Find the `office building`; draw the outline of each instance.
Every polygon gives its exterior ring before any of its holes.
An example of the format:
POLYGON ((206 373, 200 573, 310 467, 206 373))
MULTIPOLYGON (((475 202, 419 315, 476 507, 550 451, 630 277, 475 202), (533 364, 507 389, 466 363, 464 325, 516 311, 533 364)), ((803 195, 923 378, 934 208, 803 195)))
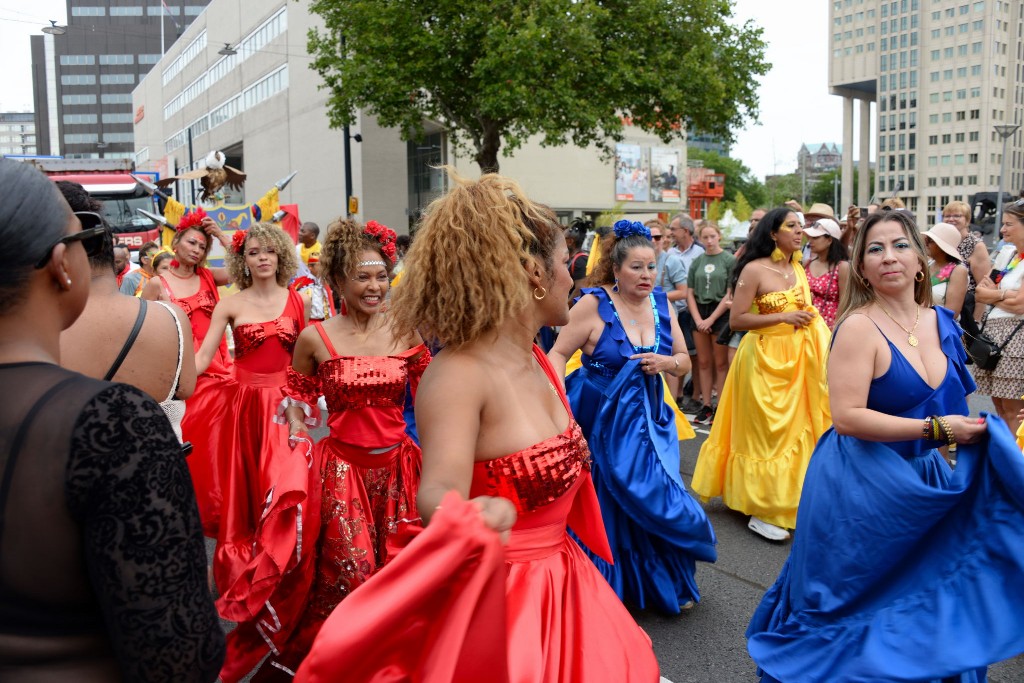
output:
POLYGON ((204 10, 209 0, 68 0, 68 23, 63 32, 48 32, 31 38, 37 153, 75 158, 126 158, 134 155, 133 128, 135 114, 130 93, 177 37, 204 10))
MULTIPOLYGON (((211 150, 224 151, 230 164, 248 174, 243 192, 225 194, 227 205, 256 201, 274 183, 294 170, 299 173, 281 196, 282 204, 298 204, 302 219, 318 222, 322 228, 345 211, 346 184, 344 130, 329 128, 328 94, 306 51, 308 31, 322 27, 322 20, 308 11, 308 1, 246 0, 244 6, 236 0, 213 0, 133 92, 136 162, 139 168, 169 175, 198 166, 211 150)), ((679 169, 686 167, 686 145, 682 140, 669 144, 629 127, 617 160, 603 157, 597 147, 541 147, 539 137, 524 144, 512 157, 499 156, 502 173, 517 179, 531 198, 552 205, 562 219, 614 209, 640 217, 678 211, 685 203, 685 186, 679 191, 679 169)), ((462 175, 475 178, 480 172, 472 158, 458 154, 447 131, 432 122, 425 122, 426 136, 420 141, 402 141, 398 130, 381 127, 374 118, 362 111, 349 131, 352 194, 359 199, 357 220, 375 219, 403 233, 415 225, 427 205, 447 189, 448 178, 438 165, 450 164, 462 175)), ((177 195, 190 204, 190 189, 179 184, 177 195)))
MULTIPOLYGON (((833 0, 830 5, 829 92, 843 97, 843 176, 841 205, 866 204, 869 198, 866 186, 853 198, 854 102, 859 102, 859 160, 861 176, 866 178, 870 148, 876 152, 876 200, 898 195, 923 223, 934 221, 949 200, 967 200, 977 192, 997 192, 1004 150, 1003 127, 1022 123, 1024 64, 1021 41, 1024 2, 999 0, 833 0), (871 133, 871 104, 876 106, 877 128, 871 133)), ((1022 134, 1019 128, 1006 138, 1007 162, 1003 190, 1016 195, 1024 185, 1022 134)))
POLYGON ((36 136, 34 118, 34 114, 30 112, 0 112, 0 155, 36 155, 36 136))

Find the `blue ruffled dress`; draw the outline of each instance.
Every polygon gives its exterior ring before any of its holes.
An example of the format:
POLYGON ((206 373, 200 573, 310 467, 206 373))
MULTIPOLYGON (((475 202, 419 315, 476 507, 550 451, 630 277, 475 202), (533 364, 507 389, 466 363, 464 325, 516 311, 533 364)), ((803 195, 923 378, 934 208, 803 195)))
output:
MULTIPOLYGON (((866 682, 886 681, 975 683, 986 680, 986 666, 1024 652, 1024 457, 1003 420, 989 415, 987 436, 981 444, 960 447, 955 471, 951 470, 935 448, 940 443, 921 440, 887 443, 865 441, 829 430, 820 440, 810 461, 798 513, 797 532, 791 553, 774 586, 766 593, 747 630, 748 649, 765 683, 866 682)), ((976 388, 967 370, 960 329, 949 310, 936 307, 940 341, 949 360, 946 377, 936 389, 931 388, 890 341, 892 360, 888 372, 872 381, 867 407, 893 415, 925 419, 928 415, 969 414, 965 396, 976 388)))
POLYGON ((566 390, 574 414, 593 454, 592 474, 615 565, 611 565, 583 547, 620 598, 641 608, 654 607, 666 613, 678 613, 682 604, 700 599, 695 579, 695 560, 716 561, 716 537, 702 507, 685 489, 680 474, 679 442, 672 409, 663 401, 663 381, 643 374, 638 361, 628 357, 640 352, 672 353, 670 308, 664 292, 657 288, 651 297, 656 310, 657 337, 654 347, 633 347, 614 311, 613 304, 604 288, 585 288, 582 294, 598 297, 598 311, 606 326, 592 354, 582 356, 582 367, 566 377, 566 390))

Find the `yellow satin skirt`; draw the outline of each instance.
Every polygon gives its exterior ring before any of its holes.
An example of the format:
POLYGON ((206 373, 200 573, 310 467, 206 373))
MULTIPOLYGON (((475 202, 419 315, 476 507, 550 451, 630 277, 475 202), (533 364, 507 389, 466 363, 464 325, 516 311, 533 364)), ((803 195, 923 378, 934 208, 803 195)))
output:
MULTIPOLYGON (((693 439, 696 435, 686 416, 680 411, 664 377, 662 377, 663 387, 663 401, 673 410, 678 438, 681 441, 693 439)), ((566 366, 566 377, 570 374, 581 367, 582 363, 581 359, 582 355, 582 351, 578 350, 568 359, 566 366)))
POLYGON ((703 500, 721 496, 726 506, 784 528, 794 529, 805 472, 818 439, 832 425, 824 370, 830 333, 820 316, 816 316, 810 325, 797 331, 790 325, 782 324, 749 333, 743 337, 728 374, 709 437, 701 447, 691 487, 703 500))

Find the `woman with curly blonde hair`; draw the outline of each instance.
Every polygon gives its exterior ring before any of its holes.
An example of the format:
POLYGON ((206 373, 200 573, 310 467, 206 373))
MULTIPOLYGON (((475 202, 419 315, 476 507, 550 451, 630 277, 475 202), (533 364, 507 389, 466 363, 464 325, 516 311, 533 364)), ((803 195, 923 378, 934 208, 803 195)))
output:
POLYGON ((236 231, 226 254, 226 268, 241 291, 220 301, 214 310, 208 334, 196 357, 197 368, 201 371, 210 363, 227 326, 231 326, 236 345, 231 381, 225 384, 219 400, 226 402, 225 437, 216 456, 222 495, 221 515, 213 564, 214 579, 221 595, 238 593, 249 579, 241 578, 254 556, 254 545, 268 497, 280 480, 279 461, 291 459, 287 428, 272 421, 273 414, 285 396, 286 372, 298 334, 304 327, 308 317, 302 297, 286 287, 296 267, 295 248, 287 234, 273 224, 259 223, 244 231, 236 231))
POLYGON ((423 476, 416 504, 427 527, 402 553, 334 612, 295 681, 314 680, 321 671, 345 671, 354 680, 369 680, 382 670, 404 680, 502 680, 543 682, 597 680, 657 682, 658 669, 649 641, 566 530, 567 523, 598 552, 610 555, 590 477, 587 445, 570 412, 559 378, 533 339, 541 326, 567 323, 568 294, 573 282, 567 268, 569 254, 560 226, 551 210, 528 200, 515 182, 492 173, 473 181, 454 176, 451 192, 432 204, 407 256, 402 286, 394 291, 392 312, 397 335, 418 330, 444 346, 425 373, 417 395, 416 416, 423 452, 423 476), (410 639, 407 630, 381 627, 382 619, 404 624, 424 623, 423 631, 410 639), (428 600, 394 600, 413 592, 433 596, 428 600), (477 618, 466 619, 471 602, 477 618), (508 538, 503 553, 498 534, 508 538))
POLYGON ((291 529, 292 547, 285 546, 280 536, 266 542, 285 551, 276 575, 281 579, 274 590, 264 589, 256 596, 242 596, 230 613, 252 614, 237 649, 229 636, 229 651, 242 653, 223 680, 236 680, 255 666, 268 652, 270 639, 274 650, 254 680, 292 680, 284 671, 295 671, 305 657, 324 620, 338 604, 392 558, 399 523, 413 517, 421 463, 420 449, 407 433, 403 413, 407 388, 414 389, 431 356, 414 331, 398 334, 384 308, 396 252, 396 233, 371 219, 365 225, 343 218, 330 223, 319 260, 323 278, 344 301, 346 314, 314 322, 299 335, 288 372, 288 398, 277 410, 295 440, 308 441, 307 427, 319 425, 318 396, 323 395, 327 403, 329 435, 313 447, 311 473, 303 501, 291 500, 292 522, 275 526, 291 529), (280 623, 274 633, 255 630, 256 623, 280 623))

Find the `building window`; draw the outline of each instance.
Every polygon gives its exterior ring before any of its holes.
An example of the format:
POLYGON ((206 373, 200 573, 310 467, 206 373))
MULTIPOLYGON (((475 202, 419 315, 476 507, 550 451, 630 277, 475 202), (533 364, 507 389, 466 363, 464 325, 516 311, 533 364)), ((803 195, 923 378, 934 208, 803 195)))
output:
POLYGON ((970 132, 969 133, 969 141, 974 142, 979 141, 979 132, 977 131, 972 131, 970 132))
POLYGON ((110 16, 143 16, 143 8, 140 6, 129 6, 125 7, 110 7, 110 16))
POLYGON ((133 123, 134 115, 130 113, 106 113, 102 114, 102 122, 106 124, 129 124, 133 123))
POLYGON ((161 4, 149 6, 146 9, 148 16, 160 16, 167 15, 180 16, 181 12, 181 8, 177 6, 169 6, 162 2, 161 4))
POLYGON ((80 125, 97 124, 97 116, 94 114, 63 114, 63 121, 64 125, 80 125))
POLYGON ((100 55, 99 59, 101 65, 127 65, 134 64, 136 58, 131 54, 112 54, 108 55, 100 55))
POLYGON ((132 104, 132 98, 131 93, 105 93, 101 95, 101 104, 132 104))
POLYGON ((94 55, 61 55, 59 61, 62 66, 93 65, 95 64, 95 59, 94 55))
POLYGON ((978 161, 979 156, 978 153, 972 153, 968 155, 968 163, 976 164, 978 161))
POLYGON ((127 74, 105 74, 101 75, 100 82, 105 85, 128 84, 135 84, 135 74, 129 73, 127 74))
POLYGON ((955 142, 960 143, 965 142, 965 133, 961 132, 955 134, 955 142))
POLYGON ((91 144, 98 142, 98 135, 94 133, 90 133, 86 134, 64 134, 64 144, 91 144))
POLYGON ((161 55, 157 54, 139 54, 138 57, 138 64, 146 64, 150 65, 158 63, 161 59, 161 55))
POLYGON ((198 16, 205 10, 205 6, 184 6, 184 12, 185 16, 198 16))
POLYGON ((930 145, 937 145, 938 143, 938 135, 930 135, 928 139, 930 145))
POLYGON ((942 135, 942 142, 943 144, 947 144, 951 143, 952 139, 950 134, 947 133, 942 135))
POLYGON ((74 16, 86 17, 91 16, 106 16, 106 8, 101 6, 73 6, 71 9, 71 15, 74 16))
POLYGON ((94 105, 96 102, 96 96, 91 94, 85 94, 81 95, 62 95, 62 104, 67 105, 94 105))
POLYGON ((61 75, 61 84, 66 86, 83 85, 95 85, 96 80, 94 75, 88 74, 83 74, 79 75, 61 75))

